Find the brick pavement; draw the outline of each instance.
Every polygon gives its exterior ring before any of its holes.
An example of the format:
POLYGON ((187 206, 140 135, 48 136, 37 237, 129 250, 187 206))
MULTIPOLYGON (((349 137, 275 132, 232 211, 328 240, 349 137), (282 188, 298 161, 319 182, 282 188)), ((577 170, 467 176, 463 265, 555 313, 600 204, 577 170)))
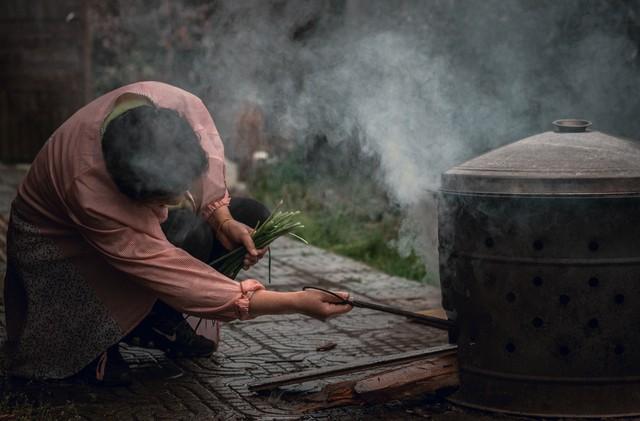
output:
MULTIPOLYGON (((318 390, 327 380, 289 386, 275 392, 259 395, 250 392, 246 385, 256 380, 313 368, 332 366, 370 356, 379 356, 419 349, 447 342, 444 334, 428 327, 410 322, 403 318, 364 309, 354 309, 350 314, 323 322, 299 315, 262 317, 248 322, 231 322, 223 327, 221 347, 211 358, 169 360, 163 352, 121 345, 123 354, 132 366, 134 384, 125 388, 99 388, 79 385, 1 382, 6 394, 22 396, 37 408, 35 414, 58 418, 143 420, 210 419, 229 420, 252 419, 322 419, 423 419, 436 415, 440 419, 458 419, 469 416, 451 409, 441 401, 396 402, 383 405, 334 409, 310 414, 301 414, 296 408, 295 397, 302 393, 318 390), (335 342, 337 347, 321 353, 315 349, 328 342, 335 342)), ((349 290, 356 297, 385 304, 400 305, 415 311, 438 307, 439 291, 434 287, 383 274, 355 261, 291 240, 279 240, 273 248, 272 283, 267 287, 274 290, 298 290, 304 285, 314 285, 337 290, 349 290)), ((4 166, 0 178, 0 212, 5 213, 21 172, 4 166)), ((242 275, 267 281, 267 263, 262 263, 242 275)), ((4 336, 3 320, 0 324, 0 338, 4 336)), ((0 419, 4 419, 2 407, 0 405, 0 419)))

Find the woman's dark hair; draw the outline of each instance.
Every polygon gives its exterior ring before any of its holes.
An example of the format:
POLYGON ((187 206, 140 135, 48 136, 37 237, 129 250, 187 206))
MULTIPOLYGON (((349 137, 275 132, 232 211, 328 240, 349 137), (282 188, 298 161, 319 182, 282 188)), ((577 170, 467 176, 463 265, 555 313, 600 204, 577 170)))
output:
POLYGON ((193 180, 200 176, 207 169, 208 159, 197 137, 189 123, 174 110, 149 106, 140 106, 125 112, 108 123, 102 139, 102 150, 107 169, 119 190, 130 198, 136 200, 146 200, 176 196, 188 190, 193 180))

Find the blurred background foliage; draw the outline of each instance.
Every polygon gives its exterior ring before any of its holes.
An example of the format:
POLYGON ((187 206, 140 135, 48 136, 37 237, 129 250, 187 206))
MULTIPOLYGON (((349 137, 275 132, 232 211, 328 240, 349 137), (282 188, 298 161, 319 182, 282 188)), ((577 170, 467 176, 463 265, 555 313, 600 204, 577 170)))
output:
POLYGON ((364 262, 387 273, 416 280, 427 280, 424 262, 413 254, 402 256, 394 246, 403 217, 403 211, 392 202, 376 180, 375 169, 378 164, 376 158, 364 156, 351 142, 332 146, 321 136, 299 145, 284 157, 256 165, 249 176, 249 189, 260 201, 272 205, 283 199, 287 208, 303 210, 302 219, 305 226, 302 235, 312 244, 364 262))
POLYGON ((229 175, 237 174, 236 194, 249 194, 272 206, 283 197, 287 208, 304 211, 309 242, 367 262, 390 273, 418 280, 437 279, 437 267, 426 267, 409 250, 437 266, 435 206, 429 214, 413 199, 437 189, 440 173, 450 166, 520 138, 549 129, 551 121, 564 117, 592 118, 598 130, 625 137, 639 138, 640 121, 637 117, 640 101, 634 93, 640 86, 640 2, 633 0, 522 0, 506 2, 499 0, 242 0, 107 0, 91 3, 92 57, 95 94, 100 94, 129 82, 153 79, 175 84, 198 95, 210 109, 226 147, 226 155, 235 163, 229 175))
MULTIPOLYGON (((307 135, 303 140, 274 129, 268 124, 275 116, 264 115, 249 105, 239 109, 226 98, 224 90, 212 83, 211 73, 216 72, 214 55, 220 48, 211 34, 233 24, 234 14, 217 15, 222 2, 214 0, 153 1, 149 0, 108 0, 92 3, 90 14, 93 39, 92 56, 94 90, 98 95, 125 84, 140 80, 160 80, 182 87, 201 97, 212 113, 224 141, 227 154, 237 165, 240 182, 232 193, 250 195, 272 207, 283 199, 285 209, 301 210, 305 229, 301 234, 312 244, 364 262, 387 273, 416 280, 427 280, 427 272, 423 262, 413 254, 400 256, 395 245, 404 211, 392 202, 381 186, 377 169, 377 157, 362 152, 357 142, 332 142, 322 133, 307 135), (255 160, 252 155, 263 150, 269 152, 263 159, 255 160)), ((294 41, 304 42, 308 31, 317 31, 317 17, 288 22, 284 32, 294 41)), ((339 15, 345 0, 328 0, 321 6, 331 12, 321 17, 339 15)), ((269 13, 280 14, 287 1, 269 1, 269 13)), ((272 76, 297 78, 295 73, 272 76)))

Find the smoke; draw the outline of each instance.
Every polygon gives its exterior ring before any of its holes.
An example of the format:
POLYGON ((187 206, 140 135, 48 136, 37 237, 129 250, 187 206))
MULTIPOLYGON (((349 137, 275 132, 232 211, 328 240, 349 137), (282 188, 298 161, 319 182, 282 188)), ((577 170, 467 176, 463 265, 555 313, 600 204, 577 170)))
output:
POLYGON ((341 0, 325 1, 225 1, 217 2, 202 28, 198 48, 179 84, 205 97, 224 139, 232 135, 235 114, 247 101, 260 105, 270 120, 270 130, 303 140, 307 133, 323 133, 331 143, 358 142, 364 153, 378 157, 379 177, 392 199, 404 209, 407 216, 396 245, 405 253, 415 250, 424 257, 431 272, 437 269, 435 197, 441 173, 451 166, 496 147, 548 129, 553 119, 575 117, 593 120, 595 129, 623 136, 638 137, 640 128, 638 87, 638 3, 577 0, 464 1, 460 0, 408 1, 341 0))

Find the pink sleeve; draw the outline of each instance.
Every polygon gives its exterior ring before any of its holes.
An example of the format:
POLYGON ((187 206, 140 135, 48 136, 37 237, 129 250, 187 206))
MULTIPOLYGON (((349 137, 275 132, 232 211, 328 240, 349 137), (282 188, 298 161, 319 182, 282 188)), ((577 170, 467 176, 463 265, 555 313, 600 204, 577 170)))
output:
POLYGON ((228 206, 231 199, 226 186, 224 153, 223 150, 222 142, 218 133, 210 116, 208 119, 210 124, 204 129, 198 132, 203 147, 208 156, 209 164, 207 171, 201 178, 202 204, 200 213, 205 220, 209 220, 215 210, 223 206, 228 206))
POLYGON ((239 283, 225 276, 168 242, 160 227, 158 218, 151 208, 133 202, 112 188, 106 188, 104 177, 109 175, 96 173, 92 175, 85 174, 76 179, 66 195, 66 201, 71 218, 86 241, 102 255, 114 267, 150 289, 171 306, 184 313, 217 320, 250 319, 249 302, 253 292, 265 288, 257 280, 247 280, 239 283))
POLYGON ((211 115, 202 101, 193 95, 186 95, 182 104, 182 109, 178 109, 190 123, 200 139, 201 145, 207 155, 209 163, 207 171, 200 179, 202 196, 201 201, 201 214, 205 220, 209 220, 213 212, 220 207, 229 205, 230 197, 226 186, 224 148, 222 141, 211 115))

